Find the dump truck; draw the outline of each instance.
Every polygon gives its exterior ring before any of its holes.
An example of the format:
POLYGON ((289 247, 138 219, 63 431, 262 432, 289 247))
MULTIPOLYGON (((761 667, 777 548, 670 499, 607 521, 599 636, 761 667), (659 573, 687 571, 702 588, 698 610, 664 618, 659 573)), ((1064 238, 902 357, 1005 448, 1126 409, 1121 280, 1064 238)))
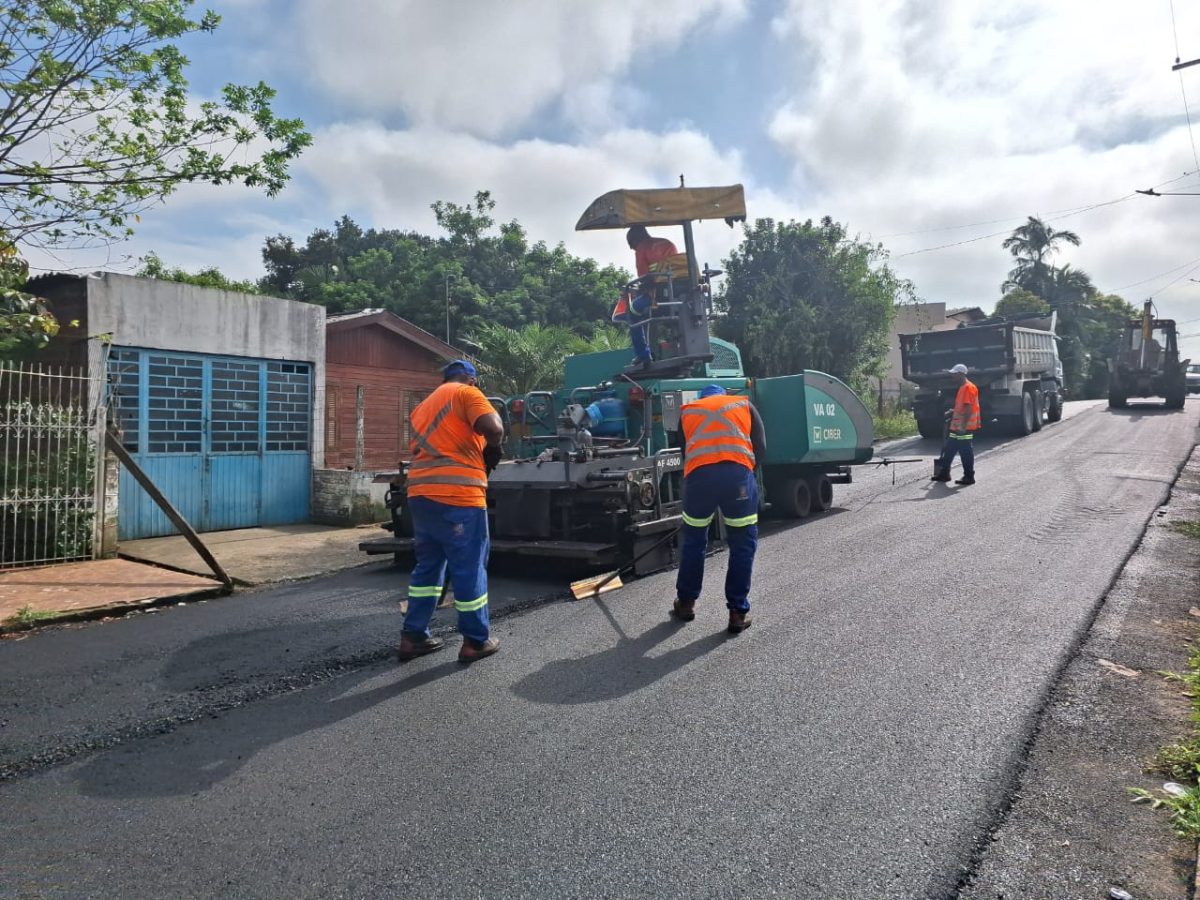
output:
POLYGON ((1125 408, 1130 397, 1163 397, 1165 408, 1182 409, 1188 391, 1187 378, 1189 359, 1179 360, 1177 327, 1174 320, 1154 318, 1152 302, 1146 301, 1141 318, 1130 320, 1123 331, 1115 352, 1108 360, 1109 379, 1108 404, 1111 408, 1125 408))
MULTIPOLYGON (((682 524, 683 439, 680 422, 682 408, 707 384, 720 384, 731 395, 747 396, 762 414, 768 450, 758 469, 763 509, 797 519, 831 507, 834 484, 852 481, 852 467, 872 458, 874 433, 871 416, 856 394, 834 376, 814 371, 764 379, 747 378, 738 348, 709 334, 712 281, 722 273, 696 263, 692 222, 706 219, 745 220, 745 202, 741 184, 727 187, 613 191, 597 199, 578 222, 577 230, 681 225, 687 257, 673 271, 652 273, 627 285, 629 291, 650 292, 654 299, 649 327, 665 338, 666 354, 649 365, 630 365, 628 349, 572 356, 566 360, 562 388, 491 400, 506 425, 506 457, 488 477, 488 511, 493 553, 573 560, 588 569, 632 565, 636 575, 661 570, 676 562, 676 543, 670 539, 682 524)), ((388 494, 393 536, 360 545, 367 553, 405 553, 411 533, 401 472, 395 477, 388 494)), ((721 539, 719 516, 713 538, 721 539)))
POLYGON ((970 380, 978 386, 983 429, 1026 435, 1041 429, 1045 421, 1060 421, 1063 409, 1063 368, 1058 352, 1055 332, 1057 313, 1051 315, 1010 320, 992 319, 947 330, 900 335, 903 378, 919 386, 913 405, 920 435, 928 439, 943 437, 946 411, 952 409, 957 390, 954 377, 948 370, 957 364, 967 365, 970 380))

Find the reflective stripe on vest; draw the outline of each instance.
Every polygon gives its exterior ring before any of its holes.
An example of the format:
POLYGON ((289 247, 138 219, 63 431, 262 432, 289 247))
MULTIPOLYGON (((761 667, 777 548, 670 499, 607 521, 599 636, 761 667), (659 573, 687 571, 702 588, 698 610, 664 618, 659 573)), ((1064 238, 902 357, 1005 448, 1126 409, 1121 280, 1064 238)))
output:
POLYGON ((753 470, 755 463, 753 446, 749 438, 751 422, 748 399, 721 396, 717 398, 703 398, 683 406, 681 421, 685 436, 685 476, 700 466, 725 461, 735 461, 753 470), (705 401, 715 399, 725 401, 720 405, 711 405, 705 401))

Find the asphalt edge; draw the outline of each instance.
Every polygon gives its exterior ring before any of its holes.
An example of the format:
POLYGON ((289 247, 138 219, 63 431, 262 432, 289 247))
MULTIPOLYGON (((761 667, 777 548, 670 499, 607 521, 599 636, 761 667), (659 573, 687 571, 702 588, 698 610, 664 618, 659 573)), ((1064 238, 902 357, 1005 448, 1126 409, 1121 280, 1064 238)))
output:
MULTIPOLYGON (((967 862, 960 866, 960 876, 948 900, 957 900, 965 889, 974 884, 988 849, 1008 820, 1019 794, 1019 790, 1028 769, 1032 752, 1043 730, 1045 717, 1068 668, 1079 657, 1089 638, 1100 614, 1131 560, 1143 546, 1147 532, 1164 507, 1168 506, 1180 477, 1193 461, 1200 467, 1200 440, 1178 465, 1168 483, 1164 484, 1160 498, 1147 516, 1133 544, 1059 661, 1031 717, 1032 726, 1025 741, 1010 754, 1010 762, 1002 782, 1005 786, 1001 800, 995 804, 982 832, 971 850, 967 862)), ((1194 870, 1190 900, 1200 899, 1200 868, 1194 870)), ((1200 841, 1194 855, 1195 865, 1200 866, 1200 841)))

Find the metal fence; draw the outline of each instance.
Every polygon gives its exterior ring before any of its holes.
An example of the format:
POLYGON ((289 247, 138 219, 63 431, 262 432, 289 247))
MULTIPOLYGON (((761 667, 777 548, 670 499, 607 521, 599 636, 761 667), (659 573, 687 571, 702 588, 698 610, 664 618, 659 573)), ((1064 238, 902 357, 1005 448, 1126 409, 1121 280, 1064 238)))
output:
POLYGON ((0 569, 93 558, 99 548, 103 501, 103 434, 106 412, 102 360, 96 359, 85 370, 33 363, 0 362, 0 569))

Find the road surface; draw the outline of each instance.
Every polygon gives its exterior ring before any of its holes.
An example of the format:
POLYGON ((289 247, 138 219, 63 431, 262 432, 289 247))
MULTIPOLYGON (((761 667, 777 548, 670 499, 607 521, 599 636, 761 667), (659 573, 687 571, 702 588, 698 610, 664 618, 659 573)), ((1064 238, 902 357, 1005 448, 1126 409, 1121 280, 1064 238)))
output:
MULTIPOLYGON (((1200 401, 1176 413, 1139 405, 1111 412, 1102 404, 1070 404, 1067 419, 1021 441, 981 442, 977 486, 931 485, 929 464, 861 471, 854 485, 838 488, 836 511, 789 527, 773 526, 762 542, 755 572, 755 626, 737 638, 726 637, 720 587, 724 558, 714 557, 695 623, 668 622, 673 576, 648 577, 594 603, 532 602, 564 587, 557 577, 518 572, 493 591, 511 611, 496 618, 502 653, 464 671, 447 651, 400 667, 387 658, 398 631, 396 575, 379 567, 196 606, 0 643, 0 762, 10 777, 0 788, 0 893, 41 897, 794 897, 953 898, 1012 789, 1014 772, 1053 681, 1081 641, 1114 577, 1196 441, 1200 401)), ((912 440, 888 452, 931 455, 937 448, 912 440)))

